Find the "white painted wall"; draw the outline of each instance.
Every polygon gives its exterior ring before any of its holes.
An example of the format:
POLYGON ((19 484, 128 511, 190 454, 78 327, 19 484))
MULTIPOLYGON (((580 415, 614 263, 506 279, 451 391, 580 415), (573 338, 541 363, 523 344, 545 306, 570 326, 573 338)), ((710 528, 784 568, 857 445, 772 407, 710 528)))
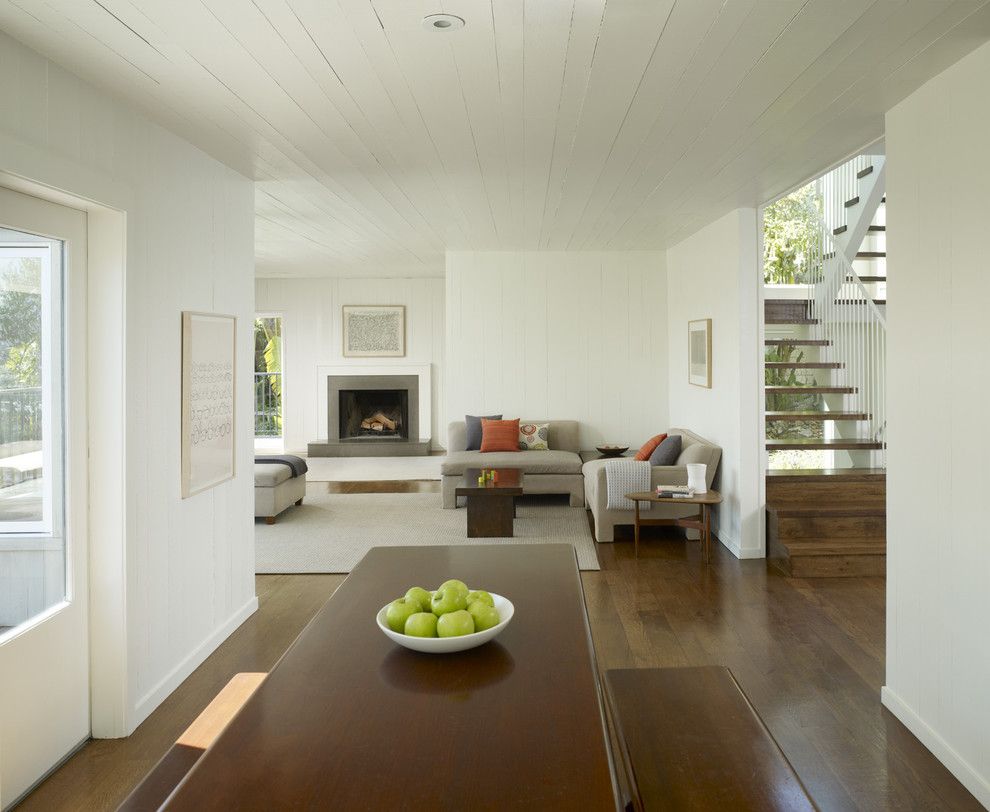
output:
POLYGON ((663 252, 540 251, 466 252, 447 252, 447 412, 452 420, 467 414, 503 413, 506 417, 569 419, 580 421, 582 447, 591 448, 603 441, 637 446, 667 427, 666 287, 663 252))
POLYGON ((755 209, 741 208, 729 213, 667 251, 669 385, 669 412, 671 425, 686 427, 721 446, 722 455, 716 487, 725 499, 717 511, 717 531, 720 539, 737 557, 760 557, 764 555, 760 478, 760 391, 759 287, 762 282, 757 265, 757 215, 755 209), (712 318, 712 389, 688 384, 687 357, 687 321, 712 318))
POLYGON ((989 374, 987 306, 990 301, 990 261, 986 236, 990 213, 990 93, 990 45, 984 45, 923 86, 888 113, 886 120, 889 290, 891 305, 888 312, 887 673, 882 702, 990 809, 990 555, 986 527, 987 460, 990 448, 985 429, 989 374))
MULTIPOLYGON (((120 732, 131 731, 258 605, 254 593, 251 361, 253 302, 253 183, 151 122, 129 106, 92 87, 8 37, 0 35, 0 170, 126 212, 126 232, 117 243, 126 242, 125 296, 121 304, 125 326, 123 370, 111 371, 112 357, 89 359, 108 380, 124 380, 123 420, 113 424, 124 437, 124 494, 119 508, 126 546, 118 560, 126 563, 126 610, 119 655, 127 670, 120 732), (237 478, 188 500, 180 499, 180 311, 187 308, 238 315, 239 356, 237 394, 237 478)), ((120 578, 108 585, 106 568, 94 573, 94 588, 117 590, 120 578)))
POLYGON ((444 368, 444 280, 440 278, 320 278, 278 279, 257 279, 255 300, 257 312, 276 313, 283 315, 285 377, 284 408, 285 447, 287 451, 305 451, 308 442, 327 437, 326 416, 319 407, 321 391, 325 402, 326 377, 317 374, 317 367, 334 365, 375 366, 393 366, 397 364, 432 364, 432 387, 433 443, 435 448, 445 444, 443 404, 444 368), (342 305, 402 305, 406 307, 406 358, 344 358, 342 352, 342 305))

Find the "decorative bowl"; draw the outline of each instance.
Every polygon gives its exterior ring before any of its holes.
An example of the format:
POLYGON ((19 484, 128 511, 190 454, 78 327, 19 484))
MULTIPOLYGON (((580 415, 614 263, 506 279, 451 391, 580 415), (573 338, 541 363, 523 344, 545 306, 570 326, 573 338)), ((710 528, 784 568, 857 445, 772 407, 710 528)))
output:
POLYGON ((441 638, 416 637, 394 632, 388 627, 385 621, 388 604, 381 608, 376 616, 377 625, 385 635, 398 644, 412 650, 427 653, 450 653, 467 650, 484 644, 498 636, 511 620, 514 613, 514 607, 511 601, 495 593, 490 593, 501 620, 499 624, 487 630, 457 637, 441 638))
POLYGON ((628 451, 629 447, 606 445, 596 447, 596 450, 604 457, 618 457, 628 451))

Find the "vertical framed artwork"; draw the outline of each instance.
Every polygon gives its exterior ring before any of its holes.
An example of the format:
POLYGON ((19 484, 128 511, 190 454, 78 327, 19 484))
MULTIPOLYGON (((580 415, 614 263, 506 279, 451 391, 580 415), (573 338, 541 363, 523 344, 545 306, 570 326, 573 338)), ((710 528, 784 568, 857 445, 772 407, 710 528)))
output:
POLYGON ((236 316, 184 311, 182 315, 181 468, 181 496, 186 498, 211 488, 235 476, 235 441, 236 316))
POLYGON ((712 369, 711 365, 712 343, 712 319, 707 319, 688 321, 688 361, 689 383, 695 385, 708 388, 712 387, 712 369))
POLYGON ((353 306, 343 306, 343 356, 348 357, 405 357, 405 306, 353 306))

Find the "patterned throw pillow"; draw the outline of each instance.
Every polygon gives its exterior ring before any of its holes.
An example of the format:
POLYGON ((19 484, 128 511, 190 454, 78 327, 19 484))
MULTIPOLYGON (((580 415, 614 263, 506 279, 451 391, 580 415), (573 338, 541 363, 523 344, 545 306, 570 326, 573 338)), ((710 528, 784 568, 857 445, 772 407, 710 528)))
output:
POLYGON ((509 420, 491 420, 482 418, 481 422, 482 428, 482 439, 480 452, 518 452, 519 419, 509 420))
POLYGON ((669 436, 665 433, 654 436, 643 445, 634 457, 635 460, 642 461, 648 461, 654 450, 669 436))
POLYGON ((529 423, 525 424, 520 424, 518 441, 520 450, 549 450, 549 423, 529 423))

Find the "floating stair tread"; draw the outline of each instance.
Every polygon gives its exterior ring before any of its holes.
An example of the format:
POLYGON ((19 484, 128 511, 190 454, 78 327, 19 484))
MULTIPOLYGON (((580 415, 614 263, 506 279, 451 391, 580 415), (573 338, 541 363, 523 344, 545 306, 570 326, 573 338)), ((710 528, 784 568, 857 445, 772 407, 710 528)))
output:
POLYGON ((764 386, 765 395, 793 396, 797 397, 805 395, 842 395, 855 394, 858 390, 854 387, 847 387, 817 385, 813 386, 764 386))
POLYGON ((869 414, 864 412, 846 411, 768 411, 765 416, 767 421, 777 420, 788 421, 856 421, 869 419, 869 414))
POLYGON ((818 319, 804 318, 799 318, 775 317, 766 319, 765 320, 764 324, 779 325, 791 324, 796 325, 815 325, 819 323, 818 319))
POLYGON ((858 204, 860 200, 860 196, 855 196, 844 203, 845 208, 850 208, 858 204))
POLYGON ((777 362, 767 361, 764 366, 768 369, 801 369, 805 368, 814 369, 841 369, 844 365, 840 362, 777 362))
MULTIPOLYGON (((866 300, 858 299, 836 299, 835 304, 840 305, 859 304, 866 300)), ((887 299, 872 299, 873 303, 878 306, 885 305, 887 304, 887 299)))
MULTIPOLYGON (((856 275, 859 281, 864 283, 887 282, 887 276, 878 276, 856 275)), ((846 276, 846 280, 851 282, 854 281, 854 276, 851 274, 846 276)))
POLYGON ((822 347, 831 345, 831 341, 823 339, 765 339, 764 346, 811 346, 822 347))
POLYGON ((861 251, 856 253, 856 258, 864 259, 873 258, 886 258, 886 251, 861 251))
POLYGON ((847 225, 843 225, 833 229, 833 235, 838 235, 847 231, 848 227, 847 225))
POLYGON ((872 440, 839 438, 829 439, 792 438, 766 440, 766 450, 880 450, 884 447, 882 442, 872 440))
POLYGON ((886 225, 871 225, 868 227, 868 231, 875 232, 886 232, 886 225))
POLYGON ((863 537, 848 537, 840 540, 829 538, 807 538, 783 540, 779 542, 787 551, 790 558, 813 556, 872 555, 886 555, 886 540, 863 537))
POLYGON ((790 469, 770 470, 766 472, 767 477, 795 479, 802 479, 810 482, 819 481, 833 481, 837 479, 842 479, 864 481, 881 481, 886 479, 886 470, 882 468, 853 468, 803 469, 790 469))
POLYGON ((870 165, 858 171, 856 175, 857 179, 861 179, 872 173, 873 173, 874 169, 873 165, 870 165))

